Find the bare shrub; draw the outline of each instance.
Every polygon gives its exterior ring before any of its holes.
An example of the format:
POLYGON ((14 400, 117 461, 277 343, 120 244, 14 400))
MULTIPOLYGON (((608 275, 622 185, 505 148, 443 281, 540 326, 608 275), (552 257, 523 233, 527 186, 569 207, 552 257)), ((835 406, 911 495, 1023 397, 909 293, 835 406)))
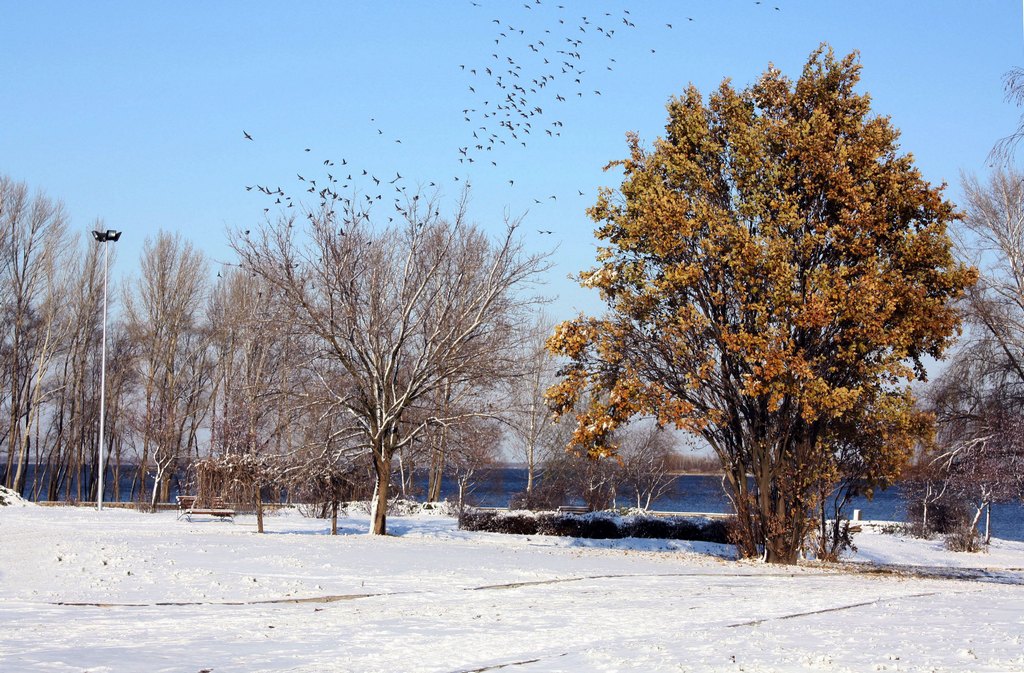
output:
POLYGON ((946 548, 952 551, 975 553, 981 551, 984 547, 976 528, 969 525, 962 525, 946 535, 944 539, 946 548))

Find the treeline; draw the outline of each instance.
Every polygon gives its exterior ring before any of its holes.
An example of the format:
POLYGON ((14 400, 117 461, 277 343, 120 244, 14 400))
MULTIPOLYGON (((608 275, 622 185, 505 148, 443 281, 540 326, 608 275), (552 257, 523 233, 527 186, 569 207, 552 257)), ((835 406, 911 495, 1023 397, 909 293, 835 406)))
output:
MULTIPOLYGON (((0 175, 0 222, 3 228, 0 292, 3 296, 0 403, 5 428, 0 438, 4 485, 31 499, 93 500, 97 494, 103 282, 102 248, 69 229, 69 217, 59 202, 0 175)), ((211 284, 204 255, 177 235, 160 234, 146 243, 137 275, 125 284, 111 283, 109 290, 111 314, 107 332, 105 468, 107 499, 155 500, 168 495, 171 474, 206 449, 215 431, 217 409, 236 389, 231 360, 241 354, 225 352, 225 329, 241 333, 245 324, 233 318, 231 327, 217 313, 244 310, 241 298, 252 293, 243 274, 230 272, 211 284), (119 492, 127 472, 132 476, 127 493, 119 492)))
MULTIPOLYGON (((554 381, 556 366, 543 344, 552 327, 539 310, 533 286, 548 262, 523 251, 510 221, 504 239, 493 240, 466 222, 464 208, 442 219, 436 204, 415 198, 403 225, 378 229, 341 205, 307 217, 301 237, 294 217, 269 223, 257 233, 235 232, 232 241, 241 263, 212 272, 205 254, 178 235, 162 232, 145 241, 134 275, 110 286, 106 377, 105 500, 168 501, 173 480, 185 474, 189 488, 197 487, 196 461, 242 455, 258 458, 249 468, 253 484, 284 489, 295 497, 325 502, 358 497, 384 502, 392 489, 411 495, 415 470, 428 470, 427 500, 439 499, 442 479, 452 479, 465 495, 478 469, 511 454, 531 464, 526 500, 546 472, 546 498, 607 492, 609 469, 587 487, 587 461, 564 460, 568 429, 552 422, 543 393, 554 381)), ((73 233, 61 203, 2 177, 0 199, 4 257, 0 273, 0 294, 3 298, 0 403, 5 427, 0 439, 1 483, 31 499, 95 501, 98 481, 101 324, 103 294, 102 246, 73 233)), ((657 495, 673 450, 664 440, 644 436, 632 468, 630 501, 642 503, 657 495), (651 484, 641 483, 645 468, 655 473, 651 484)), ((377 524, 383 531, 385 508, 380 508, 377 524)))
MULTIPOLYGON (((27 186, 0 175, 0 255, 0 296, 2 300, 0 354, 0 416, 3 422, 0 446, 6 459, 3 484, 30 498, 52 498, 60 491, 78 499, 94 495, 98 432, 100 315, 102 288, 102 271, 96 246, 83 246, 80 238, 69 230, 68 216, 61 204, 42 195, 32 195, 27 186), (29 464, 45 466, 45 471, 36 470, 29 481, 29 464)), ((111 388, 119 390, 124 384, 122 371, 112 369, 111 388)), ((112 352, 122 349, 124 341, 114 340, 112 352)), ((117 424, 121 416, 119 408, 110 415, 117 424)), ((112 445, 119 452, 124 442, 116 441, 112 445)), ((112 362, 123 363, 124 359, 115 357, 112 362)))

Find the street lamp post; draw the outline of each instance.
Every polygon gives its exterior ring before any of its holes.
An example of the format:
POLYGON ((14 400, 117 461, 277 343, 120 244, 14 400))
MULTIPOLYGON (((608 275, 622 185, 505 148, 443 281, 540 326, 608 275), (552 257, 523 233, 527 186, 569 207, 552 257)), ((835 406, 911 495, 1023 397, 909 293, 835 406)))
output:
MULTIPOLYGON (((106 344, 107 288, 108 258, 108 245, 103 245, 104 257, 103 266, 104 270, 103 291, 101 365, 101 383, 99 444, 97 473, 98 477, 97 498, 97 504, 98 510, 102 510, 103 506, 104 477, 105 467, 104 463, 105 421, 105 378, 106 344)), ((92 235, 98 243, 116 242, 120 237, 122 232, 113 230, 93 231, 92 235)))

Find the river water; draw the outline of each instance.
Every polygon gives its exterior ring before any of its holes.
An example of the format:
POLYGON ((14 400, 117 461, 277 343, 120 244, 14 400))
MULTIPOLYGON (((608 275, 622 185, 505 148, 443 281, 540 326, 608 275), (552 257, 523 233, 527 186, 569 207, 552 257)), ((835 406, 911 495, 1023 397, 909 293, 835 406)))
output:
MULTIPOLYGON (((652 505, 652 510, 716 513, 729 513, 731 509, 723 490, 721 477, 713 476, 683 475, 676 480, 667 494, 652 505)), ((521 468, 495 468, 481 472, 475 488, 467 498, 470 503, 482 506, 504 507, 508 505, 510 497, 525 490, 526 470, 521 468)), ((876 493, 872 500, 862 497, 854 498, 849 510, 860 509, 862 519, 873 520, 906 521, 906 501, 899 487, 876 493)), ((1024 542, 1024 505, 1019 503, 993 505, 991 523, 993 537, 1024 542)), ((442 496, 455 499, 457 495, 455 484, 443 483, 442 496)), ((620 498, 616 505, 627 507, 636 505, 627 498, 620 498)))

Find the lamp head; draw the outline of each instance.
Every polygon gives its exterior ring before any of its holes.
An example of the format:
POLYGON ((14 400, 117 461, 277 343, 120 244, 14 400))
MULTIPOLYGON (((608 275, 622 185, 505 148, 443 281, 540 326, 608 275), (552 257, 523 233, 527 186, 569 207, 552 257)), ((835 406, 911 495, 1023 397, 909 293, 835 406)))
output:
POLYGON ((95 240, 99 242, 104 242, 108 241, 115 242, 119 239, 122 232, 114 230, 98 231, 93 231, 91 232, 95 240))

